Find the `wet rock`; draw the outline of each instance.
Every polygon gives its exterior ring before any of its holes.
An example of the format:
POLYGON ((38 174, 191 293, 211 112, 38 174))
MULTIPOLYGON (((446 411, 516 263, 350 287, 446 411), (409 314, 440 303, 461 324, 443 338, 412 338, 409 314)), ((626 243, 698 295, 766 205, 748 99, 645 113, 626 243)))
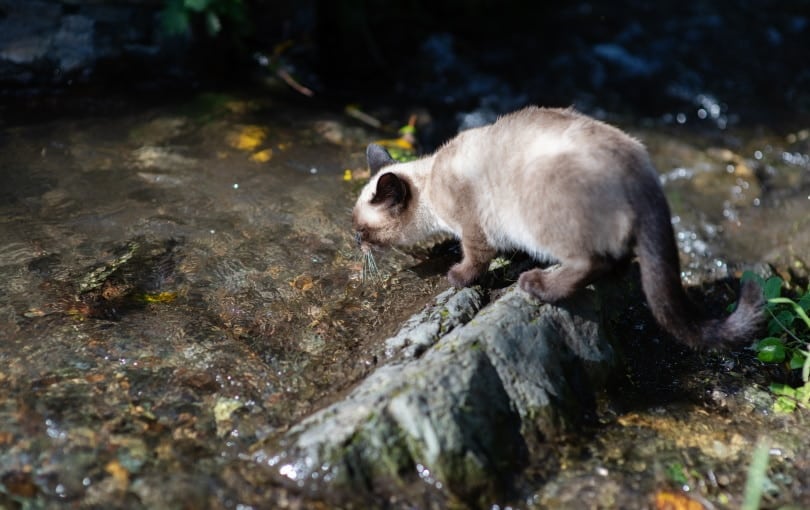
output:
POLYGON ((457 327, 466 323, 480 310, 484 303, 484 296, 479 287, 471 287, 460 290, 449 289, 436 297, 434 305, 428 308, 422 313, 412 316, 402 327, 396 335, 386 340, 386 355, 391 357, 400 352, 407 357, 418 357, 429 347, 436 343, 440 337, 448 333, 457 327))
POLYGON ((549 454, 549 441, 575 426, 593 409, 591 388, 605 377, 615 361, 612 349, 600 333, 596 292, 586 291, 562 306, 541 305, 515 288, 472 317, 483 297, 473 288, 441 294, 434 305, 411 319, 399 334, 386 341, 390 353, 399 349, 400 356, 377 369, 346 397, 298 423, 281 438, 255 448, 254 460, 269 467, 280 481, 318 497, 358 503, 357 499, 388 499, 405 493, 413 500, 432 494, 432 503, 442 498, 474 504, 490 502, 508 486, 510 478, 517 474, 528 458, 549 454))

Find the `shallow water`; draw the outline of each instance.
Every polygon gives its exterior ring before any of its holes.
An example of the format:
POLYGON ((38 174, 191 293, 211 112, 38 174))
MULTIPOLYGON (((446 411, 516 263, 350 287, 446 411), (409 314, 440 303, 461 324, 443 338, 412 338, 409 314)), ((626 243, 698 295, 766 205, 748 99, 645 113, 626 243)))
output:
POLYGON ((358 180, 344 180, 345 169, 362 169, 364 142, 329 143, 318 129, 326 116, 228 96, 209 95, 172 107, 3 126, 0 136, 0 278, 4 283, 0 296, 0 421, 3 425, 0 471, 8 497, 43 501, 70 500, 110 502, 135 497, 146 507, 172 507, 194 492, 194 501, 224 501, 235 488, 219 478, 224 464, 258 438, 275 432, 372 369, 381 351, 369 338, 379 338, 435 292, 437 280, 398 270, 416 260, 395 252, 383 254, 380 264, 390 278, 374 284, 360 282, 360 255, 351 238, 349 214, 358 180), (405 292, 414 300, 392 299, 405 292))
MULTIPOLYGON (((392 251, 377 256, 383 279, 363 285, 361 259, 350 233, 350 209, 362 178, 364 144, 386 134, 369 132, 343 116, 238 96, 205 93, 174 106, 150 106, 52 120, 21 118, 0 125, 0 352, 0 504, 46 506, 68 501, 89 505, 159 508, 294 505, 300 500, 275 487, 245 459, 251 445, 278 432, 351 386, 385 357, 382 342, 407 316, 448 285, 441 276, 450 262, 392 251)), ((705 137, 685 129, 655 125, 637 133, 649 146, 672 204, 687 283, 735 275, 743 265, 766 261, 800 277, 810 243, 805 232, 810 216, 810 151, 801 135, 738 131, 705 137)), ((526 505, 559 500, 571 473, 593 484, 593 458, 563 473, 526 505)), ((618 487, 655 486, 655 477, 638 482, 639 471, 633 468, 611 480, 618 487)), ((623 462, 598 443, 592 448, 619 464, 623 462)), ((605 430, 599 440, 613 441, 614 428, 605 430)))

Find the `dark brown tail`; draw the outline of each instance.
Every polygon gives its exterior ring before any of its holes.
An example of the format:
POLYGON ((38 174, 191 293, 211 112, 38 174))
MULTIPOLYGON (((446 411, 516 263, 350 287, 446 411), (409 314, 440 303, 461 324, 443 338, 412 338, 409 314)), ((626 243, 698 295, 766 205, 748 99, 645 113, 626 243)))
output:
POLYGON ((679 261, 669 209, 658 182, 638 182, 636 190, 642 193, 632 195, 638 202, 639 223, 637 227, 637 254, 640 266, 642 286, 653 315, 662 327, 679 340, 694 348, 710 348, 740 345, 754 340, 764 318, 764 300, 762 290, 756 282, 749 280, 741 286, 739 300, 735 310, 730 316, 719 319, 699 319, 703 316, 689 300, 682 286, 679 261))

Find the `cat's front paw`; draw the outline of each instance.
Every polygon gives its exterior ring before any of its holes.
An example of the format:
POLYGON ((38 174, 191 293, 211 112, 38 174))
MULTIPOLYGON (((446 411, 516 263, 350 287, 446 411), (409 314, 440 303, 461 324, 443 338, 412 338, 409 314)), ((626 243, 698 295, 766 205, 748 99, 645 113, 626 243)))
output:
POLYGON ((457 288, 463 288, 468 286, 474 282, 479 276, 478 272, 462 263, 457 263, 451 267, 447 275, 448 279, 453 286, 457 288))

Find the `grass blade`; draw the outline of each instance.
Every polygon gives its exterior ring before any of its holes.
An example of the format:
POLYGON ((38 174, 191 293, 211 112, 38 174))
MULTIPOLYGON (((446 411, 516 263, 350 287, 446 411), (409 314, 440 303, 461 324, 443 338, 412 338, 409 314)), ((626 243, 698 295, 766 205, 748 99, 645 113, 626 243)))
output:
POLYGON ((767 438, 760 438, 757 443, 752 456, 748 471, 743 503, 740 510, 758 510, 766 480, 766 474, 768 466, 770 446, 767 438))

